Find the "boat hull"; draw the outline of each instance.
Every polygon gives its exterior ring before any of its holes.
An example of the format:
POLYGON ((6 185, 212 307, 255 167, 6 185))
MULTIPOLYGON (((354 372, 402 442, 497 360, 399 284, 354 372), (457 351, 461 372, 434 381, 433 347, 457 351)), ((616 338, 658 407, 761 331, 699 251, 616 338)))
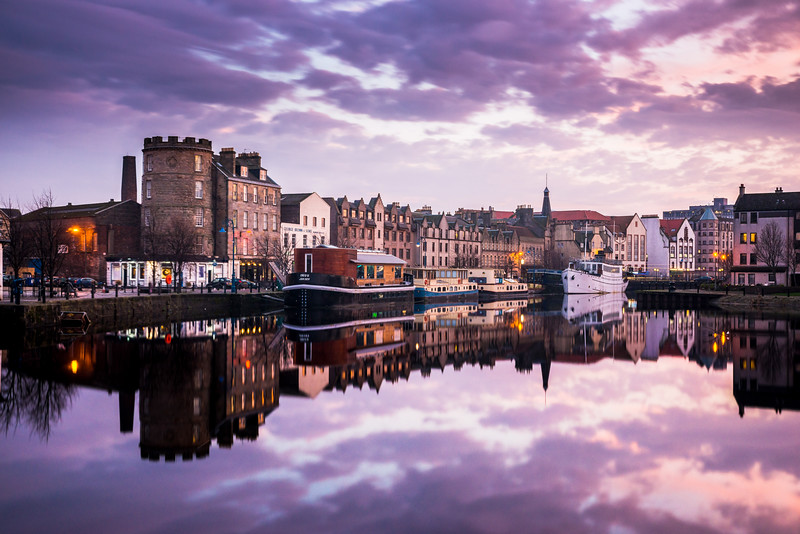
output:
POLYGON ((321 275, 305 273, 295 273, 290 275, 286 285, 283 289, 285 308, 317 308, 363 306, 370 306, 389 303, 403 304, 413 306, 414 288, 411 284, 352 287, 343 277, 328 275, 321 275))
POLYGON ((562 280, 564 293, 569 294, 588 294, 592 293, 596 294, 609 293, 624 293, 627 287, 628 282, 620 276, 600 275, 591 274, 581 270, 566 268, 562 274, 562 280))

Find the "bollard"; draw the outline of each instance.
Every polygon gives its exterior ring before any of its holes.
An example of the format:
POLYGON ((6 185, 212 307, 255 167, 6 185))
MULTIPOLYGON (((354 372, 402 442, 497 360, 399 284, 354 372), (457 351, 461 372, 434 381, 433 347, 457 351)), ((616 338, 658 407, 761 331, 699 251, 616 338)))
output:
POLYGON ((95 297, 96 289, 96 285, 93 281, 91 288, 91 298, 94 299, 95 297))
POLYGON ((119 285, 115 285, 115 297, 117 297, 118 299, 119 293, 119 285))

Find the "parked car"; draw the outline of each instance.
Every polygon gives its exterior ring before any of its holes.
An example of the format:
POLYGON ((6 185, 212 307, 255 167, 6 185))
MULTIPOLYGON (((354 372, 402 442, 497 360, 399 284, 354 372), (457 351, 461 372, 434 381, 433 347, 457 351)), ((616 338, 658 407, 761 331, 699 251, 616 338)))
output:
POLYGON ((257 289, 258 285, 254 282, 244 279, 236 279, 236 285, 238 290, 245 289, 249 290, 250 289, 257 289))
POLYGON ((210 282, 207 286, 213 289, 231 289, 231 280, 227 278, 216 278, 210 282))
POLYGON ((712 282, 713 280, 714 279, 710 276, 699 276, 694 279, 694 281, 701 283, 706 282, 712 282))
POLYGON ((78 278, 72 281, 73 285, 77 288, 84 289, 91 289, 93 286, 97 288, 101 288, 103 283, 98 282, 90 277, 81 277, 83 278, 78 278))

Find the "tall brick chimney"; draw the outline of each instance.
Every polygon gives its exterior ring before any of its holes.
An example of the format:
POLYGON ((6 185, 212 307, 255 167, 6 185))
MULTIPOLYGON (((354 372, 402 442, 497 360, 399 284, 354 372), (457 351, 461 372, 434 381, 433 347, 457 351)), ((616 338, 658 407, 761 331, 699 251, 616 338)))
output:
POLYGON ((234 176, 235 172, 235 167, 236 153, 233 147, 229 148, 221 148, 219 156, 219 161, 222 166, 225 170, 230 176, 234 176))
POLYGON ((121 187, 121 199, 123 202, 127 200, 137 201, 137 188, 136 165, 136 156, 123 156, 123 163, 121 187))

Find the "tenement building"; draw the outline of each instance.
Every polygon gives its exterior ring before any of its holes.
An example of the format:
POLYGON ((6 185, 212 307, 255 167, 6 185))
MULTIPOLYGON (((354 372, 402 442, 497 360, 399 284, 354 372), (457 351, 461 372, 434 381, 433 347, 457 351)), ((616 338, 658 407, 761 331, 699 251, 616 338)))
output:
POLYGON ((463 268, 480 266, 481 256, 481 232, 473 225, 458 217, 441 214, 435 215, 431 213, 430 208, 426 206, 422 210, 413 214, 412 234, 415 241, 414 252, 412 252, 412 265, 420 267, 458 267, 463 268))
POLYGON ((734 231, 733 263, 731 270, 731 282, 738 285, 777 284, 795 284, 800 241, 800 192, 784 192, 779 186, 774 193, 745 193, 745 186, 741 184, 739 194, 734 209, 734 231))

